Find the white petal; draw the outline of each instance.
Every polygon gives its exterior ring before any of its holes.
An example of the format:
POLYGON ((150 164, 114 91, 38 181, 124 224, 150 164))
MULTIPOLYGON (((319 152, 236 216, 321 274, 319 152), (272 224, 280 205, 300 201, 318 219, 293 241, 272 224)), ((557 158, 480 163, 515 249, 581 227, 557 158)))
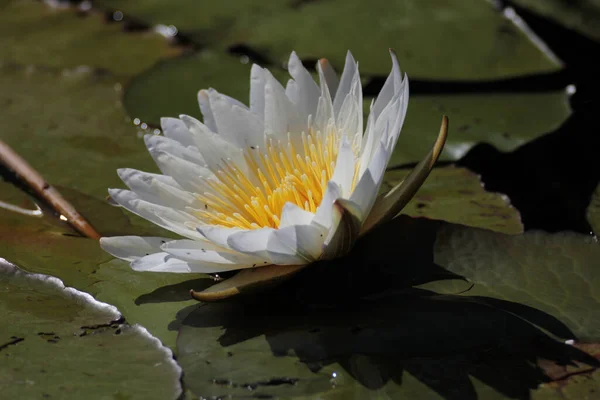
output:
POLYGON ((166 252, 159 252, 138 259, 132 262, 131 266, 135 271, 156 272, 187 273, 216 273, 239 269, 239 266, 232 264, 223 264, 208 262, 188 262, 177 258, 166 252))
POLYGON ((173 257, 165 252, 158 252, 142 257, 131 262, 132 269, 139 272, 160 272, 183 273, 188 273, 193 272, 190 267, 190 265, 186 262, 173 257))
MULTIPOLYGON (((198 94, 198 100, 201 112, 203 116, 203 122, 206 127, 213 132, 218 132, 216 123, 211 109, 209 96, 207 90, 200 90, 198 94)), ((201 148, 200 146, 197 147, 201 148)))
POLYGON ((293 203, 287 202, 284 206, 280 218, 280 222, 279 229, 292 225, 302 225, 309 224, 312 220, 314 218, 314 214, 301 208, 293 203))
POLYGON ((362 87, 358 70, 358 68, 356 68, 354 76, 350 84, 350 90, 343 101, 340 110, 335 110, 336 114, 336 127, 349 137, 352 145, 361 148, 361 145, 363 133, 363 106, 362 87))
POLYGON ((320 95, 320 90, 310 74, 302 64, 295 52, 292 52, 288 64, 288 70, 293 79, 286 89, 286 93, 288 97, 295 105, 301 119, 307 120, 309 115, 315 116, 318 99, 320 95))
POLYGON ((330 96, 333 98, 338 88, 339 82, 338 76, 327 59, 320 59, 317 65, 317 69, 322 71, 324 80, 320 83, 326 83, 327 87, 328 87, 330 96))
POLYGON ((395 54, 392 51, 393 68, 376 100, 372 105, 367 124, 367 128, 363 140, 364 145, 361 154, 361 169, 360 174, 362 174, 373 156, 377 148, 377 144, 385 134, 391 136, 390 148, 395 147, 405 116, 408 103, 408 96, 409 90, 407 78, 401 79, 400 71, 395 54))
POLYGON ((242 231, 238 228, 227 228, 219 226, 207 225, 201 225, 195 228, 203 237, 219 246, 220 246, 226 249, 230 248, 228 244, 228 239, 232 234, 242 231))
POLYGON ((259 228, 261 229, 249 230, 243 230, 230 234, 227 239, 227 243, 230 248, 241 253, 258 257, 271 261, 269 264, 273 263, 268 254, 267 249, 267 244, 270 237, 274 230, 271 228, 259 228))
POLYGON ((218 264, 231 265, 235 265, 241 268, 251 267, 263 264, 265 260, 252 256, 235 252, 227 251, 222 251, 218 248, 214 248, 210 243, 200 241, 188 240, 177 240, 170 241, 161 245, 161 249, 179 259, 186 261, 195 263, 200 262, 208 262, 218 264))
POLYGON ((213 177, 212 172, 207 168, 198 166, 198 165, 164 152, 156 151, 152 151, 151 154, 157 165, 163 173, 172 177, 183 189, 193 193, 202 193, 206 191, 207 187, 204 180, 213 177))
POLYGON ((352 55, 348 50, 345 61, 345 65, 341 76, 338 88, 335 95, 333 104, 335 116, 336 114, 337 116, 347 95, 351 92, 353 81, 358 73, 358 69, 357 64, 352 55))
POLYGON ((200 207, 200 203, 195 196, 179 188, 179 185, 172 185, 164 183, 164 180, 158 179, 156 174, 152 174, 132 169, 117 169, 119 176, 125 184, 143 200, 153 203, 181 209, 188 207, 200 207))
POLYGON ((368 128, 365 149, 369 147, 370 153, 365 151, 361 154, 360 169, 359 176, 362 174, 377 150, 377 143, 384 141, 386 146, 390 151, 390 156, 397 140, 404 118, 404 110, 405 112, 403 92, 399 92, 394 97, 391 102, 387 105, 376 120, 368 128))
POLYGON ((297 111, 293 103, 288 99, 282 86, 268 71, 265 71, 266 76, 265 95, 265 134, 270 137, 276 140, 287 141, 289 132, 290 134, 296 148, 302 148, 300 134, 302 131, 306 131, 307 125, 307 120, 301 120, 297 111))
POLYGON ((335 121, 334 115, 332 98, 330 93, 332 89, 328 87, 328 83, 320 64, 319 62, 317 65, 317 69, 319 76, 321 93, 318 102, 316 114, 315 118, 313 120, 313 130, 320 132, 325 133, 330 122, 331 121, 335 121))
POLYGON ((312 224, 316 224, 328 230, 334 225, 339 217, 339 213, 335 209, 334 204, 337 199, 341 197, 341 189, 338 184, 332 181, 329 181, 322 200, 317 210, 313 219, 312 224))
POLYGON ((307 264, 318 260, 322 254, 326 231, 312 225, 293 225, 275 230, 269 239, 267 246, 269 254, 274 263, 281 265, 292 265, 307 264), (297 262, 300 258, 303 262, 297 262))
POLYGON ((115 237, 104 237, 100 239, 100 246, 107 252, 116 257, 130 262, 155 252, 160 252, 160 246, 165 243, 173 239, 158 237, 123 236, 117 236, 115 237))
POLYGON ((206 165, 201 155, 196 146, 185 147, 175 140, 163 136, 151 134, 146 134, 144 137, 144 141, 150 153, 164 152, 201 166, 206 165))
POLYGON ((132 191, 120 189, 109 189, 109 194, 114 201, 131 212, 159 226, 169 230, 182 236, 194 239, 203 237, 198 232, 185 226, 181 221, 187 217, 192 222, 200 222, 194 221, 194 217, 185 214, 179 211, 176 221, 167 221, 159 216, 159 214, 165 215, 170 212, 175 213, 176 211, 169 208, 142 200, 132 191))
POLYGON ((223 168, 223 160, 228 160, 233 162, 240 170, 246 174, 248 170, 246 162, 244 158, 242 149, 235 145, 229 142, 222 136, 210 131, 207 127, 195 118, 185 115, 181 115, 180 117, 187 127, 194 135, 194 139, 204 159, 209 170, 213 171, 217 171, 223 168))
POLYGON ((261 119, 264 121, 265 97, 265 86, 266 82, 264 69, 257 65, 253 64, 251 69, 250 90, 250 110, 261 119))
POLYGON ((402 79, 400 68, 397 58, 394 52, 390 50, 390 54, 392 59, 392 69, 378 95, 371 112, 376 120, 381 112, 387 105, 395 94, 400 90, 400 86, 402 79))
POLYGON ((342 197, 346 198, 350 196, 352 187, 352 183, 354 176, 356 161, 350 143, 345 136, 341 142, 334 172, 331 180, 339 185, 342 197))
POLYGON ((409 82, 407 77, 405 76, 401 86, 400 105, 398 109, 398 119, 392 129, 392 133, 393 139, 390 145, 392 150, 393 150, 396 145, 398 139, 404 122, 407 111, 409 94, 409 82))
POLYGON ((350 198, 351 201, 357 204, 363 216, 367 216, 373 206, 378 194, 379 189, 381 185, 389 156, 389 152, 381 142, 376 152, 365 172, 360 178, 350 198))
POLYGON ((173 118, 163 117, 160 121, 162 131, 165 137, 169 138, 178 142, 182 145, 186 147, 191 146, 196 146, 191 134, 183 122, 177 118, 173 118))
POLYGON ((245 107, 234 104, 225 96, 213 90, 209 92, 209 97, 212 111, 219 134, 229 142, 240 148, 246 148, 252 146, 261 146, 264 142, 264 125, 262 120, 245 107))

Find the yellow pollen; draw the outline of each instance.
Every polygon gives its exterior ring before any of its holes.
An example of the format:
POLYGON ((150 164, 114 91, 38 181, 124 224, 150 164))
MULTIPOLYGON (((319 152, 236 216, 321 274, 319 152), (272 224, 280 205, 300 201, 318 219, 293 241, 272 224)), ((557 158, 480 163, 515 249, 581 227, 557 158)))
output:
MULTIPOLYGON (((203 203, 203 209, 195 210, 195 214, 204 222, 208 224, 245 229, 256 229, 266 227, 278 228, 283 208, 288 201, 313 214, 323 199, 327 183, 331 179, 336 164, 341 137, 341 133, 329 128, 327 133, 315 132, 301 133, 301 146, 295 147, 289 134, 287 144, 268 139, 264 150, 254 146, 245 150, 244 158, 249 169, 247 176, 232 161, 222 160, 221 170, 213 171, 215 177, 205 180, 208 191, 198 195, 198 199, 203 203)), ((359 167, 356 162, 352 187, 356 184, 359 167)), ((356 147, 352 145, 355 155, 359 152, 356 147)))

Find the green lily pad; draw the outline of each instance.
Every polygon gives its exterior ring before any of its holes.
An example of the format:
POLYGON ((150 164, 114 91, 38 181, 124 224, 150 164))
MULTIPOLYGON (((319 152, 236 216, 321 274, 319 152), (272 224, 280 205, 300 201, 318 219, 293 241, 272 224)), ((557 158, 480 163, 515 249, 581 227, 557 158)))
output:
POLYGON ((594 232, 597 236, 600 235, 600 185, 599 185, 592 196, 591 201, 588 207, 587 212, 587 218, 594 232))
POLYGON ((522 6, 564 25, 569 28, 577 31, 597 40, 600 39, 600 1, 596 0, 579 0, 575 1, 553 0, 513 0, 515 4, 522 6))
MULTIPOLYGON (((404 399, 471 398, 501 399, 512 398, 540 398, 551 389, 550 382, 566 382, 552 370, 563 365, 583 365, 592 373, 600 364, 594 356, 554 339, 597 338, 600 321, 593 312, 600 306, 596 288, 600 277, 594 263, 600 257, 600 248, 583 235, 553 235, 536 232, 512 235, 428 220, 400 217, 365 236, 348 256, 331 262, 316 264, 298 273, 297 277, 270 292, 227 303, 203 304, 184 319, 178 340, 178 359, 184 370, 184 380, 191 390, 204 396, 237 396, 249 391, 256 397, 265 396, 292 398, 395 398, 404 399), (438 288, 455 289, 455 294, 438 294, 428 290, 411 288, 417 281, 435 281, 438 288), (449 275, 440 281, 444 271, 462 274, 465 278, 449 275)), ((586 390, 575 380, 567 385, 572 392, 586 390)))
POLYGON ((178 54, 180 50, 170 45, 165 38, 155 32, 146 32, 124 33, 119 23, 109 24, 101 13, 93 12, 77 15, 73 10, 50 7, 40 2, 29 0, 13 0, 0 3, 0 47, 2 51, 0 61, 29 65, 40 65, 56 68, 71 68, 83 66, 110 71, 117 75, 128 76, 137 74, 155 63, 158 59, 178 54))
POLYGON ((50 70, 38 70, 16 66, 2 66, 0 70, 0 104, 4 105, 0 118, 0 123, 7 128, 0 133, 0 138, 20 154, 52 184, 68 187, 99 199, 106 198, 108 187, 115 187, 120 181, 115 171, 120 167, 146 168, 156 170, 144 147, 142 135, 138 133, 132 123, 128 122, 119 100, 119 94, 115 89, 116 82, 111 78, 98 76, 91 72, 73 70, 71 74, 50 70), (59 158, 53 149, 61 149, 59 158))
POLYGON ((145 22, 150 25, 172 25, 199 45, 213 45, 219 42, 231 43, 231 32, 238 27, 258 22, 265 18, 276 16, 295 2, 291 0, 269 2, 238 0, 230 1, 226 7, 220 4, 211 2, 199 2, 191 0, 176 0, 168 3, 158 0, 99 0, 94 2, 94 5, 105 9, 123 12, 125 18, 131 17, 145 22))
POLYGON ((381 0, 367 3, 360 0, 340 2, 333 1, 308 3, 296 10, 290 10, 253 26, 237 35, 238 40, 265 51, 280 61, 285 61, 292 47, 303 57, 312 58, 326 57, 336 66, 342 66, 346 48, 350 49, 360 62, 361 72, 368 74, 386 75, 389 71, 389 56, 384 48, 393 48, 397 53, 403 69, 411 76, 425 77, 429 79, 466 79, 471 80, 488 79, 558 70, 558 64, 537 48, 513 23, 506 19, 486 1, 463 3, 455 2, 449 3, 442 0, 391 2, 381 0), (374 51, 374 44, 382 50, 374 51))
MULTIPOLYGON (((106 202, 107 187, 123 187, 116 173, 118 167, 132 167, 144 170, 157 170, 137 130, 126 118, 114 89, 115 82, 111 78, 97 76, 91 73, 60 74, 51 70, 37 71, 5 66, 0 71, 0 104, 5 105, 0 120, 4 127, 0 137, 32 164, 52 184, 104 235, 129 235, 170 236, 167 232, 106 202), (48 149, 61 149, 59 157, 48 149)), ((207 277, 201 274, 188 275, 172 274, 134 273, 125 262, 113 261, 111 256, 100 249, 98 242, 80 236, 46 210, 42 217, 27 216, 0 208, 0 255, 30 272, 47 274, 59 277, 68 285, 87 292, 121 309, 130 323, 140 323, 167 344, 173 345, 176 332, 168 326, 180 310, 194 303, 187 292, 192 288, 199 289, 213 280, 205 279, 192 285, 182 284, 185 280, 207 277), (173 295, 143 298, 135 302, 140 296, 152 294, 156 287, 181 284, 173 295)), ((6 182, 0 182, 0 201, 34 210, 34 203, 21 192, 6 182)))
POLYGON ((600 307, 600 272, 597 267, 600 259, 600 247, 592 237, 573 233, 550 234, 542 232, 528 232, 521 236, 508 236, 486 231, 454 226, 450 226, 438 232, 435 248, 435 262, 454 273, 463 276, 475 285, 467 294, 477 296, 488 296, 524 304, 546 312, 556 317, 568 326, 575 335, 581 339, 597 339, 600 331, 600 315, 596 312, 600 307))
MULTIPOLYGON (((423 217, 434 219, 511 234, 518 234, 523 232, 523 228, 518 211, 510 205, 508 198, 504 195, 485 191, 482 183, 477 175, 464 168, 450 167, 434 168, 415 196, 401 212, 412 217, 423 217)), ((403 180, 410 170, 399 169, 386 172, 381 190, 384 193, 403 180)))
MULTIPOLYGON (((185 114, 201 118, 197 97, 199 89, 212 87, 225 94, 246 103, 249 97, 250 81, 250 64, 245 64, 238 58, 207 50, 191 55, 164 61, 138 76, 130 83, 125 92, 124 104, 130 116, 154 126, 159 126, 161 117, 169 116, 174 117, 185 114)), ((282 78, 284 73, 280 71, 275 71, 277 77, 282 78)))
POLYGON ((171 351, 165 348, 143 328, 118 322, 120 315, 116 308, 96 301, 87 294, 64 286, 60 280, 44 275, 25 273, 0 259, 0 317, 3 323, 0 329, 0 348, 3 360, 0 370, 0 387, 5 398, 51 398, 78 399, 92 397, 139 399, 176 399, 182 390, 179 380, 181 370, 173 360, 171 351))
POLYGON ((166 3, 153 0, 137 1, 102 0, 97 2, 102 6, 120 10, 126 15, 154 24, 172 24, 199 44, 220 48, 236 44, 243 44, 262 52, 278 63, 287 61, 290 51, 295 49, 302 57, 316 59, 322 57, 329 58, 336 67, 342 67, 346 49, 351 49, 358 60, 364 73, 383 75, 389 72, 389 56, 384 49, 395 48, 404 68, 410 75, 438 79, 492 79, 509 76, 553 71, 559 68, 557 63, 533 45, 529 38, 490 4, 483 0, 469 3, 447 2, 441 0, 390 2, 380 0, 367 3, 360 0, 316 2, 282 2, 268 3, 257 1, 238 2, 226 8, 187 0, 166 3), (374 52, 374 44, 381 49, 374 52))
POLYGON ((414 96, 410 99, 405 123, 397 145, 389 165, 396 165, 413 162, 420 159, 429 149, 439 128, 440 115, 447 115, 450 120, 450 129, 446 145, 440 159, 445 160, 458 160, 475 145, 484 142, 493 145, 501 151, 509 152, 534 139, 559 127, 571 113, 566 92, 562 90, 548 93, 490 94, 476 94, 421 96, 414 96))

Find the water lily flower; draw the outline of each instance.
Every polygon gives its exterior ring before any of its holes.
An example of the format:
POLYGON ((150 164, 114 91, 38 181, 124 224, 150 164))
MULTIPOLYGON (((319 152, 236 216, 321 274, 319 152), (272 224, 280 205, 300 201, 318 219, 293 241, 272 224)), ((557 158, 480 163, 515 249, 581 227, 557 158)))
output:
POLYGON ((292 78, 284 88, 267 69, 253 65, 251 71, 250 105, 246 105, 213 89, 201 90, 198 96, 203 122, 186 115, 160 120, 164 135, 145 135, 145 143, 162 174, 147 173, 131 169, 119 169, 118 174, 130 190, 109 189, 110 197, 122 207, 185 239, 133 236, 101 238, 101 247, 116 257, 129 261, 135 271, 219 273, 232 270, 241 270, 237 275, 198 294, 200 300, 213 300, 239 293, 240 289, 255 283, 288 275, 313 262, 342 256, 349 251, 360 236, 376 225, 395 216, 420 187, 441 152, 447 132, 447 118, 443 120, 441 132, 431 151, 404 181, 388 193, 378 196, 385 170, 400 133, 406 114, 409 92, 408 79, 402 76, 396 56, 392 51, 392 70, 375 101, 371 103, 368 119, 363 124, 363 98, 358 64, 348 51, 343 72, 339 79, 327 60, 317 62, 318 86, 295 53, 290 56, 288 70, 292 78))

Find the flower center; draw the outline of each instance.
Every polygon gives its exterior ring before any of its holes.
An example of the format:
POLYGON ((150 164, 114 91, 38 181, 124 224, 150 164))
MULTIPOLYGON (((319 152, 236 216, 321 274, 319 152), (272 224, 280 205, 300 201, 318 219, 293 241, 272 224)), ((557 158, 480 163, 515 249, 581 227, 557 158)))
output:
MULTIPOLYGON (((245 174, 233 163, 224 160, 222 168, 214 173, 216 179, 205 179, 206 185, 213 189, 197 196, 204 205, 204 210, 197 210, 196 214, 206 224, 245 229, 256 229, 266 227, 278 228, 282 211, 285 203, 290 202, 307 211, 314 213, 322 200, 329 180, 332 176, 335 168, 341 135, 331 128, 324 136, 319 132, 302 133, 301 149, 296 148, 289 135, 287 143, 275 142, 269 138, 265 150, 253 146, 245 150, 244 157, 249 168, 249 175, 245 174)), ((355 167, 355 182, 358 169, 355 167)))

